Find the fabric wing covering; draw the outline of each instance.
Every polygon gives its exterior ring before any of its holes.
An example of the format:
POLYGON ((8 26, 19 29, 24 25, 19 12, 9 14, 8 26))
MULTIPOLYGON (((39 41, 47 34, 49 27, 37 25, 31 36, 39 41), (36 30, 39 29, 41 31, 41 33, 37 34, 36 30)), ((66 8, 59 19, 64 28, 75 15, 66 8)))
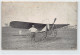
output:
MULTIPOLYGON (((33 24, 35 28, 39 31, 45 31, 46 29, 46 25, 48 24, 36 23, 26 22, 16 21, 12 21, 11 23, 10 21, 10 26, 14 28, 15 28, 28 29, 30 29, 32 26, 33 24)), ((54 24, 54 29, 63 27, 68 25, 70 24, 54 24)), ((49 24, 49 28, 51 29, 53 24, 49 24)))

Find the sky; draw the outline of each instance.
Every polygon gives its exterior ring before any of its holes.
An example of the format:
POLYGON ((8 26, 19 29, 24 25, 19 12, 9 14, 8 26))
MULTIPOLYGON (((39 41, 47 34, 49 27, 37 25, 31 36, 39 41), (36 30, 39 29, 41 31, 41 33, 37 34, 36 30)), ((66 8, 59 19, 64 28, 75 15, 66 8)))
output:
POLYGON ((54 23, 57 24, 64 24, 77 25, 77 11, 78 7, 77 9, 77 3, 75 2, 2 2, 1 12, 2 26, 5 26, 5 23, 9 24, 11 21, 17 21, 28 22, 41 23, 45 24, 49 24, 53 23, 54 19, 57 18, 56 22, 54 23))

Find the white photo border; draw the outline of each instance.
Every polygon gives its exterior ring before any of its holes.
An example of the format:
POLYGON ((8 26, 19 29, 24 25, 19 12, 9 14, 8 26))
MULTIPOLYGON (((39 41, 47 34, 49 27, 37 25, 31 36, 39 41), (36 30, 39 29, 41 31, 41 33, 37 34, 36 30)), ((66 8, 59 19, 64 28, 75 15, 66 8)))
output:
MULTIPOLYGON (((62 54, 66 55, 70 54, 71 55, 79 55, 80 53, 80 33, 79 35, 80 31, 80 21, 79 23, 80 19, 80 15, 79 17, 80 13, 80 0, 64 0, 66 1, 62 0, 0 0, 0 29, 1 31, 1 2, 4 1, 8 2, 9 1, 20 1, 33 2, 50 2, 54 1, 59 2, 78 2, 78 17, 77 21, 78 19, 77 25, 78 23, 77 30, 77 50, 1 50, 0 51, 0 55, 10 55, 8 54, 13 55, 39 55, 37 54, 41 55, 39 54, 44 55, 54 55, 52 54, 57 55, 62 55, 62 54)), ((0 31, 0 49, 1 49, 1 36, 2 36, 0 31)))

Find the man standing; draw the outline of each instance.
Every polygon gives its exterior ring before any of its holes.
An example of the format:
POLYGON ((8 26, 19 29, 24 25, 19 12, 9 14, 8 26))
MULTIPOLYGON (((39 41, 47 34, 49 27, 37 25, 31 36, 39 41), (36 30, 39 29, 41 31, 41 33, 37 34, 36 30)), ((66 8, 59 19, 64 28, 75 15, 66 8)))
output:
POLYGON ((35 40, 35 34, 37 31, 37 30, 34 26, 33 24, 32 26, 29 30, 31 31, 31 40, 35 40))

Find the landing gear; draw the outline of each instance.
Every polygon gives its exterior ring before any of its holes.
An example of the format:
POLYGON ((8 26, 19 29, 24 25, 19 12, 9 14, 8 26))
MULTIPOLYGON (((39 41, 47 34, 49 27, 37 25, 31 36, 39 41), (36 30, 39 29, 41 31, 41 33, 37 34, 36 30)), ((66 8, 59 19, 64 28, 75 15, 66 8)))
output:
POLYGON ((51 37, 55 38, 57 35, 57 30, 55 28, 54 30, 50 30, 46 32, 46 34, 45 38, 51 37))
POLYGON ((47 32, 47 36, 52 37, 56 37, 57 35, 57 30, 55 25, 52 29, 47 32))
POLYGON ((52 34, 54 38, 55 37, 57 36, 57 31, 58 30, 54 29, 52 34))

